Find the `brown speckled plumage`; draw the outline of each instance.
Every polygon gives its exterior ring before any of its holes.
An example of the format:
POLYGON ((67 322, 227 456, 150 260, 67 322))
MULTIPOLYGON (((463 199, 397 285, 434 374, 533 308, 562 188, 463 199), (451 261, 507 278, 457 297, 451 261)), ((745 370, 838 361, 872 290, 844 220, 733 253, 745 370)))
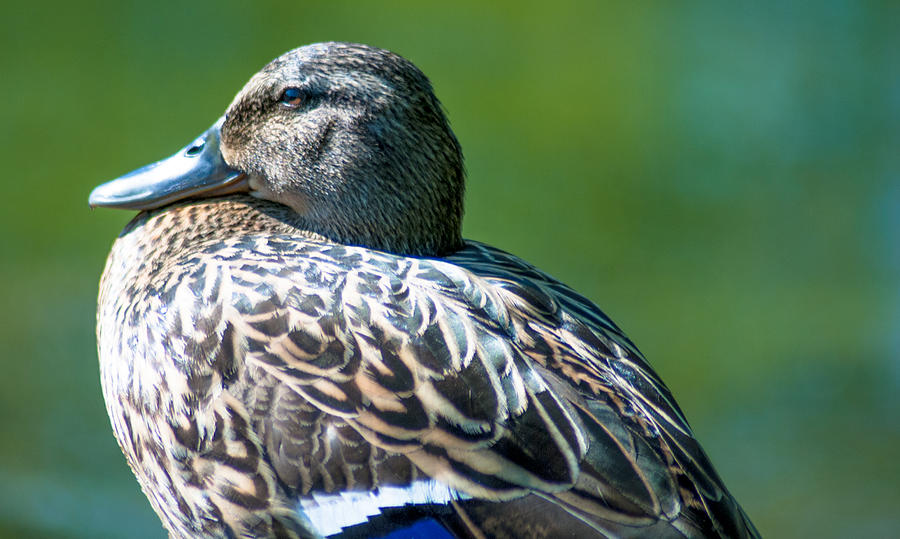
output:
MULTIPOLYGON (((451 498, 395 505, 370 518, 402 523, 430 516, 457 537, 653 536, 658 537, 753 537, 755 530, 713 470, 669 391, 622 332, 592 303, 520 259, 483 244, 459 241, 462 187, 462 156, 425 78, 410 63, 384 51, 356 45, 324 44, 288 53, 252 79, 231 105, 222 125, 222 153, 229 166, 247 175, 253 196, 237 195, 182 202, 138 215, 115 242, 102 279, 98 315, 98 337, 104 395, 116 436, 144 491, 173 537, 318 537, 326 533, 313 513, 332 493, 404 493, 409 485, 429 485, 451 498), (318 81, 301 111, 275 108, 285 86, 302 81, 318 81)), ((369 529, 364 514, 345 530, 358 536, 390 529, 390 522, 369 529)))

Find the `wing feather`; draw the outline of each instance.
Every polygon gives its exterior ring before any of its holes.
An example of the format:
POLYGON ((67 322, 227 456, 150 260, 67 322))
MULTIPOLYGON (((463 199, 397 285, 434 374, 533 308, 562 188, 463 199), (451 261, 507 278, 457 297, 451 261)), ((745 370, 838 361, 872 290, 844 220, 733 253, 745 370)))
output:
POLYGON ((557 309, 551 298, 535 296, 518 299, 482 282, 475 274, 439 261, 398 257, 382 254, 335 252, 333 247, 312 244, 306 253, 280 253, 267 265, 263 259, 251 265, 223 265, 235 285, 226 316, 245 341, 247 364, 259 367, 325 413, 342 418, 370 443, 384 450, 404 454, 423 469, 462 491, 497 499, 520 495, 532 489, 557 491, 574 485, 578 463, 587 448, 577 417, 565 401, 556 397, 534 368, 535 362, 510 336, 517 332, 509 309, 518 309, 535 316, 550 317, 557 309), (289 282, 296 275, 304 275, 302 282, 289 282), (486 487, 488 477, 494 478, 494 487, 486 487))
MULTIPOLYGON (((254 264, 239 266, 223 258, 219 261, 230 291, 224 316, 238 352, 244 351, 247 366, 258 369, 321 414, 316 420, 340 433, 341 443, 370 448, 369 487, 415 481, 416 472, 383 465, 389 455, 402 456, 427 475, 469 496, 491 500, 509 500, 536 492, 599 530, 648 526, 665 519, 688 536, 704 525, 698 523, 713 511, 706 503, 729 503, 729 496, 697 443, 670 392, 619 328, 593 304, 545 274, 506 253, 475 243, 444 260, 419 259, 313 242, 301 245, 269 241, 270 257, 260 248, 254 264)), ((313 431, 282 426, 284 432, 274 468, 295 478, 299 490, 348 488, 334 482, 316 488, 309 474, 289 471, 297 435, 326 437, 327 427, 313 431)), ((360 487, 358 470, 340 472, 360 487)))

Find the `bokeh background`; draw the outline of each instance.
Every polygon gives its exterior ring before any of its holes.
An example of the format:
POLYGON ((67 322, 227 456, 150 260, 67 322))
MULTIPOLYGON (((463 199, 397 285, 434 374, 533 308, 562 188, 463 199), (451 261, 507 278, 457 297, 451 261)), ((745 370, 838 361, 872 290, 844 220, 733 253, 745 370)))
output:
POLYGON ((0 20, 0 163, 4 172, 0 217, 0 537, 164 538, 163 530, 127 469, 111 434, 100 394, 93 329, 96 287, 108 247, 130 216, 127 212, 88 209, 86 199, 93 185, 176 151, 215 120, 247 78, 270 59, 295 46, 322 40, 358 41, 389 48, 409 57, 431 77, 465 151, 469 175, 465 234, 523 256, 595 300, 631 335, 673 390, 727 484, 764 534, 773 537, 900 537, 900 116, 900 2, 821 1, 809 6, 774 1, 727 8, 720 3, 609 5, 592 1, 439 3, 242 2, 194 0, 190 2, 33 2, 5 5, 0 20))

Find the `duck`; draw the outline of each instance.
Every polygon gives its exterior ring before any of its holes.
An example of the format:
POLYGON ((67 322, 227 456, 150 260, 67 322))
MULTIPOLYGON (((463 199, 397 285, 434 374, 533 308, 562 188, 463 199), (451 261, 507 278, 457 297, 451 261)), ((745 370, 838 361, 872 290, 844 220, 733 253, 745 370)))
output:
POLYGON ((215 124, 175 155, 94 188, 89 205, 140 211, 114 241, 100 283, 96 325, 101 385, 113 432, 140 486, 172 538, 260 537, 517 538, 570 537, 759 537, 759 533, 716 472, 668 388, 623 331, 591 301, 519 257, 461 236, 465 175, 461 148, 426 75, 399 54, 367 45, 333 42, 303 46, 283 54, 252 76, 215 124))

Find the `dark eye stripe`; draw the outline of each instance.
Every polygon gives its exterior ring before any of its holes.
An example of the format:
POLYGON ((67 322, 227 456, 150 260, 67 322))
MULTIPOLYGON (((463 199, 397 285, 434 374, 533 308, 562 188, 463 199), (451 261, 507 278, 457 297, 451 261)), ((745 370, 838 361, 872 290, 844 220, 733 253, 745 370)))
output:
POLYGON ((281 96, 279 100, 281 104, 282 104, 288 107, 296 107, 300 105, 302 101, 302 93, 300 89, 296 88, 288 88, 283 91, 281 96))

